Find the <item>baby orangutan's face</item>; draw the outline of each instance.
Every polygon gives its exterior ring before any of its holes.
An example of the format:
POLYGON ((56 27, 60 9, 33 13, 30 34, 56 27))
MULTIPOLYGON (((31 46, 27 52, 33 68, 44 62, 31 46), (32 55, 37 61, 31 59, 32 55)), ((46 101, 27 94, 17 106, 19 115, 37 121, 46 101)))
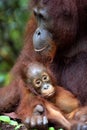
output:
POLYGON ((31 63, 33 64, 29 65, 27 73, 27 83, 30 83, 37 93, 46 98, 48 98, 54 95, 55 91, 55 88, 52 83, 51 78, 47 72, 46 68, 41 64, 37 63, 39 64, 35 64, 31 63))

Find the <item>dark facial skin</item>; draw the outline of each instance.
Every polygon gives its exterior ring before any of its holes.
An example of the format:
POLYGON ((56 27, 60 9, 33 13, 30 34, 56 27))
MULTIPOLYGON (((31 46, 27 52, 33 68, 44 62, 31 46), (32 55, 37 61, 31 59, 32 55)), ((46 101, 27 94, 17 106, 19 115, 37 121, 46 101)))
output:
POLYGON ((38 26, 38 27, 35 32, 33 36, 33 40, 34 50, 37 52, 41 52, 45 50, 46 51, 49 47, 51 49, 50 41, 52 40, 52 36, 51 32, 48 31, 45 26, 49 27, 48 26, 48 17, 46 20, 47 14, 46 10, 41 9, 43 10, 37 10, 36 6, 34 9, 34 14, 36 18, 38 26))
POLYGON ((37 29, 34 34, 33 37, 33 43, 35 51, 38 52, 42 51, 49 47, 50 47, 50 43, 49 45, 50 41, 50 40, 52 37, 51 33, 50 33, 46 30, 42 28, 37 28, 37 29))
POLYGON ((70 6, 71 2, 72 1, 68 2, 67 9, 65 3, 57 0, 55 0, 56 7, 57 6, 59 7, 54 9, 56 10, 52 12, 52 2, 54 0, 50 1, 50 0, 46 2, 47 1, 42 0, 37 2, 36 3, 33 8, 34 15, 36 19, 37 23, 37 28, 33 36, 33 42, 34 48, 36 52, 41 52, 48 49, 47 47, 51 47, 49 43, 51 40, 55 39, 56 45, 56 46, 60 47, 70 43, 74 41, 71 39, 75 39, 76 33, 75 34, 77 27, 76 29, 77 23, 77 9, 74 2, 73 3, 73 8, 69 8, 69 4, 70 6), (50 4, 51 6, 48 7, 50 4), (55 18, 55 22, 54 20, 55 18), (55 33, 56 31, 56 35, 55 33))
POLYGON ((51 24, 49 23, 48 22, 50 21, 48 16, 47 13, 46 9, 38 9, 36 6, 33 10, 35 18, 36 18, 38 27, 37 28, 33 36, 33 42, 35 51, 39 51, 40 52, 47 48, 49 45, 50 47, 49 41, 52 40, 52 34, 45 28, 49 27, 47 26, 51 24))
POLYGON ((35 63, 37 64, 33 64, 29 65, 29 67, 27 71, 27 83, 31 84, 34 89, 35 89, 37 93, 46 98, 49 98, 54 95, 55 91, 55 87, 53 85, 50 77, 46 70, 46 69, 43 65, 38 63, 39 64, 35 63))

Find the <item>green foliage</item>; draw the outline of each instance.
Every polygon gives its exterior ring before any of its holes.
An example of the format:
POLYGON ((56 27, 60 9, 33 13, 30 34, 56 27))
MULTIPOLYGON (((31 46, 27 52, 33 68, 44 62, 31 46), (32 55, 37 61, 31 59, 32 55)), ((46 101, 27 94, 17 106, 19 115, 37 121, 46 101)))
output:
POLYGON ((17 121, 11 120, 10 120, 9 124, 15 126, 19 126, 17 121))
POLYGON ((0 121, 7 123, 10 123, 10 118, 7 116, 2 116, 4 115, 0 116, 0 121))
POLYGON ((18 124, 18 122, 10 119, 8 116, 2 116, 4 115, 0 116, 0 122, 8 123, 10 125, 15 126, 14 130, 18 130, 22 125, 23 127, 23 124, 18 124))
POLYGON ((56 130, 52 127, 49 127, 49 130, 56 130))
MULTIPOLYGON (((55 130, 55 128, 53 127, 49 127, 49 129, 47 130, 55 130)), ((61 128, 59 129, 57 130, 65 130, 61 128)))
POLYGON ((21 48, 23 44, 24 29, 25 27, 30 14, 28 9, 29 1, 30 0, 0 0, 0 85, 1 85, 5 82, 6 78, 6 76, 9 70, 10 70, 14 63, 16 59, 19 54, 21 48))
POLYGON ((18 130, 22 125, 23 127, 23 124, 18 124, 18 122, 10 119, 8 116, 1 115, 0 118, 0 122, 3 122, 13 126, 15 126, 14 130, 18 130))
POLYGON ((22 125, 23 127, 23 124, 18 124, 14 129, 14 130, 18 130, 22 125))

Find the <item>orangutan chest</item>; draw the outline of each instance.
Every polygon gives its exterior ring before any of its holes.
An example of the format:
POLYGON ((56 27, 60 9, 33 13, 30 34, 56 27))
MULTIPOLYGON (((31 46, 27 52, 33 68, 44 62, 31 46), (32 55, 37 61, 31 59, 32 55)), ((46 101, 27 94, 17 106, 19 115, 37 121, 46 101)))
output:
POLYGON ((87 55, 82 53, 83 54, 77 55, 79 56, 73 57, 73 58, 68 64, 64 64, 66 65, 64 66, 61 74, 61 81, 60 81, 62 86, 67 89, 74 93, 76 95, 77 95, 80 99, 82 94, 82 97, 86 97, 87 95, 87 55))

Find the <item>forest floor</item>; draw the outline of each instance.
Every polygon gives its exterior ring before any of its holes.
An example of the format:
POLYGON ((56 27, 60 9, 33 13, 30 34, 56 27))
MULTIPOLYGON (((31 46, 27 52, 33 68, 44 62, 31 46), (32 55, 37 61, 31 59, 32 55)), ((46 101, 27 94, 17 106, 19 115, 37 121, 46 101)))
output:
MULTIPOLYGON (((0 115, 0 130, 39 130, 37 129, 42 130, 55 130, 54 127, 50 126, 51 127, 45 126, 46 127, 41 126, 38 128, 34 128, 30 129, 32 128, 27 129, 23 123, 22 124, 21 120, 17 119, 14 119, 6 115, 0 115)), ((62 129, 57 129, 60 130, 64 130, 62 129)))
POLYGON ((17 129, 16 128, 16 127, 9 124, 4 123, 0 122, 0 130, 27 130, 27 129, 24 125, 17 129))

